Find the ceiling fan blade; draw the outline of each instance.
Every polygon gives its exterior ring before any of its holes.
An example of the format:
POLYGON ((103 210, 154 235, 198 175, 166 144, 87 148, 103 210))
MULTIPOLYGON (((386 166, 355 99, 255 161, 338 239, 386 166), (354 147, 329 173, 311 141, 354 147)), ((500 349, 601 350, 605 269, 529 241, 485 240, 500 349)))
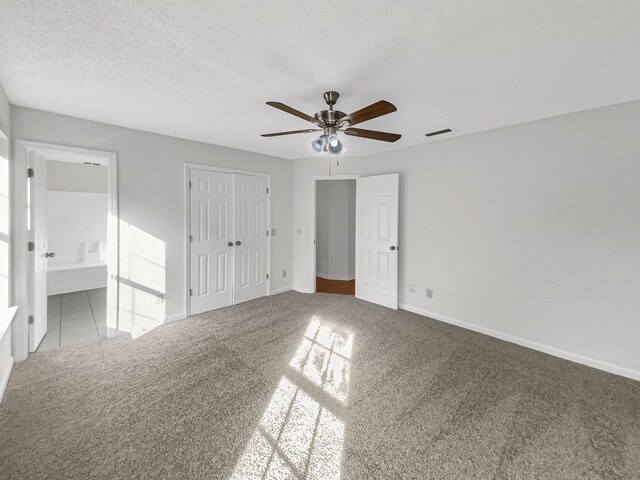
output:
POLYGON ((280 102, 267 101, 266 104, 278 109, 312 123, 317 123, 315 118, 301 112, 280 102))
POLYGON ((348 128, 342 131, 348 135, 355 136, 363 138, 383 141, 388 142, 394 142, 400 139, 402 135, 392 133, 377 131, 370 130, 357 128, 348 128))
POLYGON ((382 100, 361 109, 344 117, 340 121, 340 123, 347 123, 351 126, 388 114, 397 111, 397 108, 389 102, 382 100))
POLYGON ((310 133, 314 132, 321 131, 321 129, 307 129, 303 130, 289 131, 264 134, 260 135, 263 137, 273 137, 287 135, 305 133, 310 133))

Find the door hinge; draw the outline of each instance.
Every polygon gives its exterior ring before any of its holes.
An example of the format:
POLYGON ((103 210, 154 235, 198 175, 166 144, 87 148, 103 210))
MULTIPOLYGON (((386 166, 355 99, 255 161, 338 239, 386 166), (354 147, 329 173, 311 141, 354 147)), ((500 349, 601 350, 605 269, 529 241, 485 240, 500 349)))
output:
POLYGON ((33 315, 29 315, 28 318, 28 324, 34 324, 34 317, 33 315))
POLYGON ((269 274, 266 274, 266 278, 269 279, 269 274))
POLYGON ((266 193, 269 194, 269 188, 267 186, 266 190, 266 193))
POLYGON ((266 233, 267 236, 269 236, 269 230, 267 230, 266 233))
POLYGON ((193 236, 191 235, 189 235, 189 241, 192 242, 193 242, 193 236))
POLYGON ((189 179, 188 185, 190 189, 192 187, 192 183, 189 179))
POLYGON ((34 176, 34 172, 33 168, 27 168, 27 177, 29 178, 33 178, 34 176))
POLYGON ((30 252, 35 250, 35 246, 34 242, 30 242, 32 241, 28 242, 28 251, 30 251, 30 252))
POLYGON ((189 289, 189 295, 192 296, 193 296, 193 290, 191 289, 189 289))

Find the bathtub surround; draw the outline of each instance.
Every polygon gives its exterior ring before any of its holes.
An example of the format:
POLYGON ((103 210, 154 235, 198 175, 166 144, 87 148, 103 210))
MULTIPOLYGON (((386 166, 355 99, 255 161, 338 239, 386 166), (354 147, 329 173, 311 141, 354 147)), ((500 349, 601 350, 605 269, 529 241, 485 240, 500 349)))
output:
POLYGON ((48 203, 48 238, 49 250, 56 253, 54 258, 48 260, 49 267, 69 264, 84 263, 89 264, 104 263, 104 250, 107 239, 107 193, 66 192, 49 191, 47 195, 48 203), (90 255, 85 255, 85 251, 90 255))
MULTIPOLYGON (((52 295, 105 287, 107 286, 107 270, 105 252, 107 241, 107 194, 70 191, 49 191, 47 196, 48 204, 48 247, 56 256, 48 260, 48 294, 52 295)), ((105 179, 106 184, 106 168, 103 166, 105 179)), ((63 162, 50 162, 49 165, 63 162)))

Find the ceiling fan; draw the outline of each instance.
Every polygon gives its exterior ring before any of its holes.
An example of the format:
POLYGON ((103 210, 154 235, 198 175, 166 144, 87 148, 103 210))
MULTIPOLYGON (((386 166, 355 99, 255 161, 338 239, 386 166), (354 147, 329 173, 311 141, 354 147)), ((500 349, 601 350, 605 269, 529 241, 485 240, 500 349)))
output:
POLYGON ((280 102, 268 101, 266 104, 312 123, 318 128, 263 134, 262 137, 269 137, 323 131, 322 135, 310 145, 318 152, 326 151, 336 155, 345 152, 344 147, 337 137, 337 133, 341 132, 347 135, 368 139, 390 142, 394 142, 401 138, 399 134, 356 128, 351 128, 355 125, 397 111, 396 107, 388 101, 381 100, 350 114, 339 111, 333 108, 340 96, 338 92, 330 91, 324 93, 323 97, 328 106, 328 110, 321 110, 312 117, 280 102))

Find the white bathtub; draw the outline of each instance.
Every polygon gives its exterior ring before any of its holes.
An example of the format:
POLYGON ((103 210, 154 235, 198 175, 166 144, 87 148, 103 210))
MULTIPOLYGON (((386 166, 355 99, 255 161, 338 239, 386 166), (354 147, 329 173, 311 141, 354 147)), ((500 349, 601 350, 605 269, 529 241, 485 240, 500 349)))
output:
POLYGON ((89 264, 90 263, 68 263, 70 264, 48 265, 48 295, 54 295, 86 290, 99 288, 103 288, 107 286, 107 267, 106 263, 89 264))

